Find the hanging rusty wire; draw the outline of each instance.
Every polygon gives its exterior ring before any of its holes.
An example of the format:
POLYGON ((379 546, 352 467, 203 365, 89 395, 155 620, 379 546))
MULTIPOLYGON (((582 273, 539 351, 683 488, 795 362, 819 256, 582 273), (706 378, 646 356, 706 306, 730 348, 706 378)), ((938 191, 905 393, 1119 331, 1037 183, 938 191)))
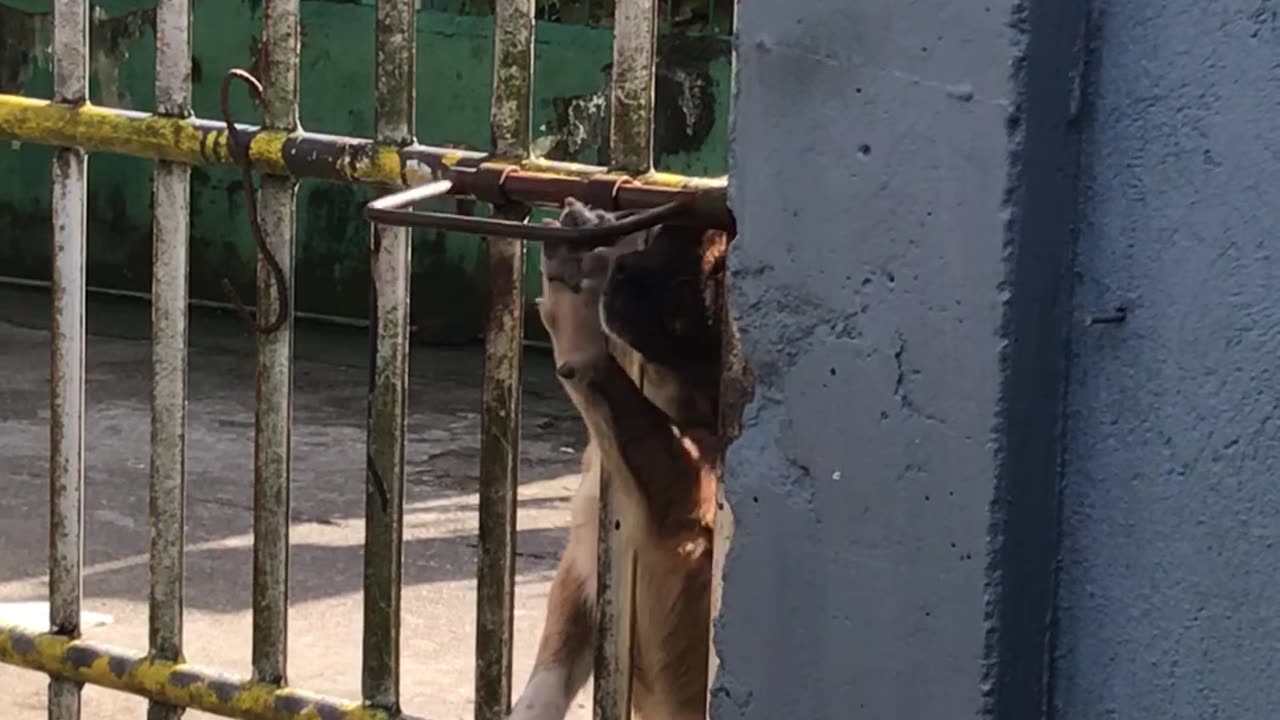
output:
POLYGON ((289 296, 283 269, 266 242, 265 235, 260 223, 248 143, 240 143, 240 133, 232 117, 229 102, 231 82, 238 79, 249 87, 259 106, 265 103, 262 84, 251 74, 243 69, 233 68, 223 78, 220 89, 220 107, 223 121, 226 127, 228 150, 241 171, 242 185, 250 225, 257 249, 269 267, 277 297, 277 315, 266 323, 254 319, 228 279, 224 277, 221 283, 224 292, 242 318, 260 334, 270 335, 284 325, 289 313, 289 296))

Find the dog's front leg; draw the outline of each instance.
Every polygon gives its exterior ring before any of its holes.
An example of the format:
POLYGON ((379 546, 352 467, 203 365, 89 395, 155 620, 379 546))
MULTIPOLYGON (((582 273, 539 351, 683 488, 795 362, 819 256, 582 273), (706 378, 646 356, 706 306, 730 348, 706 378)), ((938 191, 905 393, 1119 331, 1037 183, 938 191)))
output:
POLYGON ((566 284, 544 280, 540 311, 551 336, 559 378, 582 416, 594 444, 600 449, 605 469, 626 479, 644 500, 646 513, 661 531, 670 523, 682 523, 698 514, 712 454, 706 451, 710 435, 704 432, 695 438, 674 424, 671 418, 645 395, 607 349, 607 338, 600 315, 600 297, 616 252, 598 250, 579 256, 544 257, 544 270, 572 263, 572 272, 579 281, 577 290, 566 284))

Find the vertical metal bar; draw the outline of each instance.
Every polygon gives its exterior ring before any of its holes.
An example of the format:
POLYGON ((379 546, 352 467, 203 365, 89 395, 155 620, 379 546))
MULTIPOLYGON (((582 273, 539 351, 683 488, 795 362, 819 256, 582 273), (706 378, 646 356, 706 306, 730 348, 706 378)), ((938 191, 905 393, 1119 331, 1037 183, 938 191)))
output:
MULTIPOLYGON (((79 636, 82 597, 84 437, 85 281, 87 156, 77 148, 58 148, 52 166, 53 185, 52 208, 53 223, 50 463, 50 543, 49 568, 50 624, 54 632, 73 637, 79 636)), ((82 104, 88 100, 88 0, 57 0, 54 6, 54 99, 58 102, 82 104)), ((80 716, 80 690, 76 684, 52 679, 48 691, 48 715, 51 720, 77 720, 80 716)))
MULTIPOLYGON (((254 680, 282 684, 286 678, 291 441, 293 320, 291 314, 280 328, 271 334, 258 334, 255 450, 253 626, 252 659, 254 680)), ((299 0, 265 0, 263 23, 263 81, 265 92, 264 127, 293 131, 298 125, 299 0)), ((279 263, 286 281, 286 292, 292 293, 296 191, 296 181, 289 177, 263 176, 261 180, 260 203, 265 241, 279 263)), ((280 310, 272 272, 263 257, 258 257, 257 305, 259 317, 273 318, 280 310)))
MULTIPOLYGON (((394 711, 399 709, 401 592, 406 420, 409 355, 408 339, 411 236, 410 228, 375 225, 371 226, 371 354, 367 441, 363 659, 362 692, 366 703, 394 711)), ((414 140, 414 121, 416 30, 415 0, 378 0, 376 30, 375 126, 378 141, 407 145, 414 140)))
POLYGON ((615 480, 601 469, 597 561, 598 565, 597 586, 598 643, 596 648, 593 702, 593 716, 595 720, 623 720, 631 717, 632 639, 632 619, 635 566, 634 553, 621 541, 623 517, 613 499, 616 491, 615 480))
POLYGON ((653 153, 653 116, 656 66, 657 0, 617 0, 615 7, 610 139, 611 164, 614 168, 639 173, 651 169, 653 153))
MULTIPOLYGON (((520 436, 525 244, 524 240, 490 237, 486 239, 489 291, 485 349, 481 431, 479 556, 477 573, 476 720, 500 720, 506 717, 511 701, 516 525, 520 436)), ((510 158, 523 158, 529 153, 535 0, 497 0, 495 11, 494 62, 491 126, 495 154, 510 158)), ((495 208, 500 217, 517 220, 528 219, 528 209, 520 205, 495 208)))
MULTIPOLYGON (((605 475, 601 478, 597 587, 599 626, 599 643, 595 660, 594 713, 595 720, 623 720, 631 716, 632 640, 633 602, 636 567, 634 553, 620 541, 624 520, 615 501, 615 479, 605 475)), ((657 0, 617 0, 614 13, 614 45, 610 108, 610 154, 612 167, 635 173, 647 172, 652 166, 653 106, 658 15, 657 0)), ((614 350, 635 381, 643 388, 644 369, 638 354, 614 350)))
MULTIPOLYGON (((154 177, 151 418, 149 650, 154 658, 176 662, 182 658, 183 622, 185 449, 187 379, 188 251, 190 180, 188 165, 157 160, 154 177)), ((156 101, 158 114, 180 117, 190 116, 191 77, 190 0, 158 0, 156 12, 156 101)), ((183 715, 183 708, 151 702, 148 709, 148 720, 176 720, 183 715)))

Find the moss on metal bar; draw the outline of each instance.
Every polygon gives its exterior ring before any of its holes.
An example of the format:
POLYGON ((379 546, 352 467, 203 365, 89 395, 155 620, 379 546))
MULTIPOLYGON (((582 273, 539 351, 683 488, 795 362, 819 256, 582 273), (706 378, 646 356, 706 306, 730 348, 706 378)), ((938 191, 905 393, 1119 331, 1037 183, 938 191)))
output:
MULTIPOLYGON (((362 660, 362 696, 369 703, 391 708, 399 707, 401 692, 402 584, 406 429, 412 253, 411 228, 374 225, 370 253, 370 316, 377 319, 371 336, 372 358, 367 425, 365 528, 362 660)), ((375 132, 378 141, 399 144, 412 143, 415 123, 416 10, 414 0, 378 0, 376 9, 375 132)))
MULTIPOLYGON (((182 119, 90 105, 73 105, 0 93, 0 139, 62 147, 75 146, 90 151, 202 165, 235 166, 227 150, 225 129, 221 122, 196 118, 182 119)), ((394 187, 414 186, 437 178, 454 166, 473 165, 494 157, 485 153, 419 145, 400 147, 367 139, 305 132, 289 133, 250 126, 239 126, 250 139, 250 158, 256 171, 268 174, 394 187)), ((728 181, 724 176, 703 178, 651 171, 635 177, 640 185, 661 188, 715 191, 719 204, 728 181)), ((523 160, 511 158, 521 169, 583 180, 609 171, 603 167, 533 158, 523 160)))
POLYGON ((200 710, 240 720, 395 720, 399 717, 385 710, 291 688, 255 682, 191 665, 154 659, 143 654, 8 625, 0 625, 0 662, 45 673, 55 678, 107 688, 178 706, 200 710))
MULTIPOLYGON (((519 478, 522 353, 526 243, 487 239, 489 310, 485 333, 480 455, 479 548, 477 564, 477 611, 475 700, 477 720, 499 720, 509 714, 512 691, 516 535, 516 501, 519 478)), ((494 68, 490 122, 495 152, 525 158, 530 152, 535 24, 535 0, 496 0, 494 18, 494 68)), ((506 219, 526 221, 529 214, 527 206, 509 205, 497 208, 497 215, 506 219)))
MULTIPOLYGON (((93 152, 104 152, 200 165, 234 165, 227 151, 225 131, 218 131, 215 123, 180 119, 98 107, 86 104, 79 106, 13 95, 0 95, 0 138, 55 146, 78 146, 93 152)), ((282 132, 252 131, 253 139, 250 152, 257 170, 274 174, 289 174, 281 151, 288 134, 282 132)))

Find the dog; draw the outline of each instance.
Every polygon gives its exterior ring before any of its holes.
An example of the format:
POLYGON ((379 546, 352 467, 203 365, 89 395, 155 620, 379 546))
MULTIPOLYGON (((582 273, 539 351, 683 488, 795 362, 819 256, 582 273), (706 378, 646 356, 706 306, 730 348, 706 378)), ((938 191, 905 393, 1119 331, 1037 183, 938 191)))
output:
MULTIPOLYGON (((558 377, 587 427, 589 441, 583 455, 580 485, 572 499, 570 536, 550 590, 545 622, 533 671, 508 718, 512 720, 561 720, 593 670, 597 620, 596 595, 599 490, 603 472, 611 478, 622 521, 620 540, 635 556, 632 708, 642 720, 702 720, 706 716, 713 539, 721 450, 717 429, 720 385, 721 321, 717 279, 723 276, 728 239, 723 232, 671 225, 625 237, 611 247, 581 250, 556 241, 545 242, 542 251, 542 295, 537 308, 550 337, 558 377), (628 349, 644 359, 643 391, 625 370, 617 357, 628 349)), ((610 224, 615 216, 568 199, 558 222, 565 227, 610 224)))

